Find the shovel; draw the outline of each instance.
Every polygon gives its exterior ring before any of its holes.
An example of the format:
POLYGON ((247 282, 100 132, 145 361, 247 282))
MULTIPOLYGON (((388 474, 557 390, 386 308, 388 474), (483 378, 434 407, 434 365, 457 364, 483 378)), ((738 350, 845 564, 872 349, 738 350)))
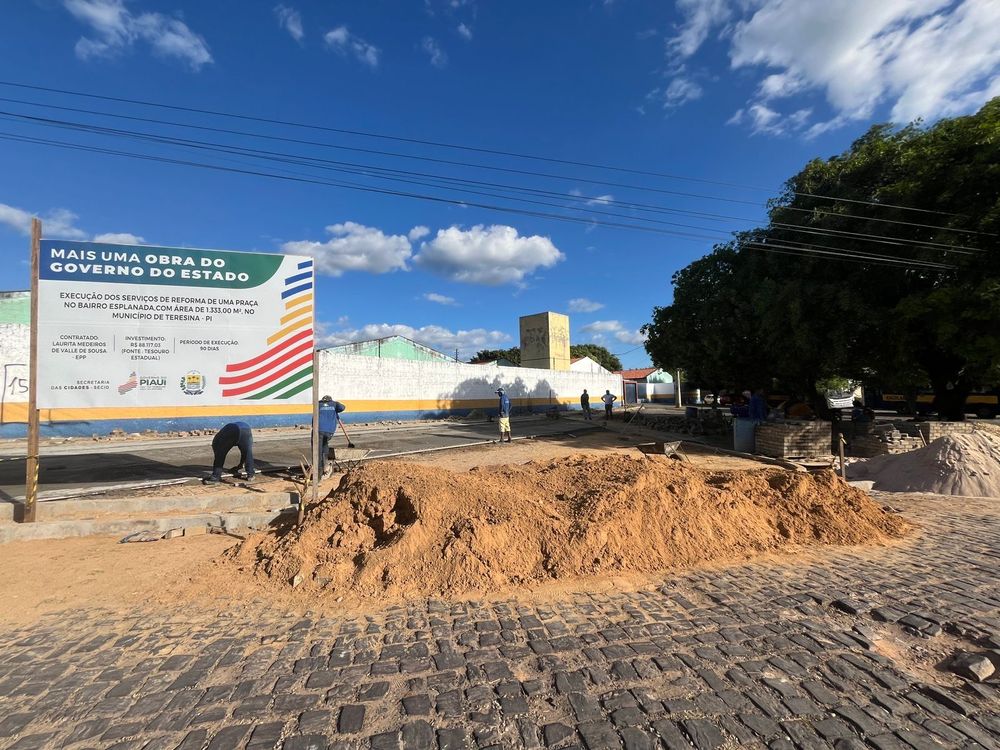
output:
POLYGON ((347 444, 348 448, 356 448, 356 445, 351 441, 347 432, 346 427, 338 415, 337 417, 337 421, 342 430, 344 435, 347 440, 347 444))

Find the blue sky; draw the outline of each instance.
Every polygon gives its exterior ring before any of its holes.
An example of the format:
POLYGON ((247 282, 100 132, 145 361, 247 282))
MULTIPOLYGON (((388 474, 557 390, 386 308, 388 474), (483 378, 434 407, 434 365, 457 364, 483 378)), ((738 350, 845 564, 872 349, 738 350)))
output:
POLYGON ((1000 4, 993 0, 682 0, 671 2, 624 0, 550 3, 471 0, 292 2, 156 0, 21 0, 0 10, 0 80, 336 128, 621 167, 687 179, 630 173, 161 109, 0 85, 1 109, 0 136, 40 138, 311 180, 347 182, 460 202, 429 201, 0 139, 0 247, 11 261, 0 265, 0 289, 26 288, 27 224, 32 213, 44 218, 47 236, 182 246, 313 254, 321 271, 319 317, 326 342, 400 333, 466 358, 478 349, 516 345, 518 316, 545 310, 569 312, 574 343, 601 342, 633 367, 647 363, 638 331, 656 305, 670 303, 670 276, 731 232, 763 220, 763 202, 810 158, 838 153, 873 122, 931 119, 972 111, 1000 91, 1000 4), (24 115, 336 161, 503 185, 418 185, 322 169, 325 163, 294 164, 50 126, 24 115), (272 140, 112 118, 96 111, 257 133, 272 140), (470 202, 551 214, 546 217, 487 210, 470 202), (600 222, 643 226, 656 232, 605 226, 600 222), (419 159, 346 150, 390 151, 419 159), (86 113, 52 109, 40 104, 91 110, 86 113), (293 144, 275 138, 308 140, 321 145, 293 144), (512 186, 548 193, 511 193, 512 186))

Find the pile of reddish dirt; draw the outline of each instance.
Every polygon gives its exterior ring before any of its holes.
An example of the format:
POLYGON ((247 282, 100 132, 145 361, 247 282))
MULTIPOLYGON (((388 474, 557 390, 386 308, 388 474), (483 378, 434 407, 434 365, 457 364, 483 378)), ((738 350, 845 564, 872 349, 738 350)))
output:
POLYGON ((815 475, 778 470, 707 472, 672 461, 608 455, 600 457, 571 457, 544 463, 498 466, 457 473, 410 463, 373 462, 349 473, 335 492, 307 513, 303 527, 251 537, 228 553, 228 564, 265 583, 355 597, 451 595, 492 592, 512 587, 591 575, 647 572, 810 544, 855 544, 885 541, 906 531, 906 524, 830 473, 815 475))
POLYGON ((923 448, 901 454, 879 456, 852 464, 849 470, 851 479, 872 480, 876 490, 903 492, 921 492, 962 496, 1000 498, 1000 437, 978 431, 970 434, 958 434, 939 438, 923 448))

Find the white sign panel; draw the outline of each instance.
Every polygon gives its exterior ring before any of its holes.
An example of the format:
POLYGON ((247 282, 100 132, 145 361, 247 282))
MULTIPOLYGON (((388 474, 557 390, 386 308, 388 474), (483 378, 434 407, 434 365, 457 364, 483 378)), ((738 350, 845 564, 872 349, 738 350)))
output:
POLYGON ((246 406, 250 414, 256 404, 310 404, 313 373, 313 263, 310 258, 285 255, 42 240, 39 271, 38 380, 38 408, 177 407, 246 406))

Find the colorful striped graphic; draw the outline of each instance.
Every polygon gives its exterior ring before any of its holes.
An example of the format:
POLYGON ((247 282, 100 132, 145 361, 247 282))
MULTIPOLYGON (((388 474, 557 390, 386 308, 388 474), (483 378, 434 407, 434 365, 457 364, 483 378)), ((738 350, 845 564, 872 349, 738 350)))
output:
POLYGON ((139 383, 137 374, 134 370, 125 382, 118 386, 118 394, 123 395, 138 387, 139 383))
POLYGON ((313 381, 313 260, 299 262, 295 273, 285 278, 281 296, 285 303, 286 314, 280 318, 280 328, 268 337, 266 350, 249 359, 226 366, 226 374, 219 378, 223 397, 240 397, 244 400, 277 399, 288 399, 312 387, 313 381))

